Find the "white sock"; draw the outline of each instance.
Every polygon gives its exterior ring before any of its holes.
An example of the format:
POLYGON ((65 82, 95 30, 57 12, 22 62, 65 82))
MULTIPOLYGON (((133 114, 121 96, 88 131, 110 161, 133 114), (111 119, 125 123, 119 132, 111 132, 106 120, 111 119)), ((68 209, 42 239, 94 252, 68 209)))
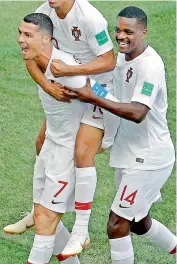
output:
POLYGON ((34 264, 45 264, 49 263, 50 260, 52 255, 53 251, 55 236, 56 235, 44 236, 35 234, 33 245, 28 259, 28 262, 34 264))
POLYGON ((85 168, 76 168, 76 177, 75 196, 75 200, 76 218, 75 223, 73 229, 73 233, 78 233, 79 235, 84 236, 88 234, 88 226, 91 212, 91 208, 95 191, 96 187, 97 180, 97 176, 95 167, 87 167, 85 168))
POLYGON ((128 236, 120 238, 114 239, 110 239, 111 252, 111 256, 112 262, 114 264, 133 264, 134 262, 134 253, 133 249, 130 235, 128 235, 128 236))
POLYGON ((60 254, 66 245, 69 239, 70 235, 70 234, 66 228, 61 221, 60 221, 58 225, 56 230, 55 241, 54 245, 53 254, 56 255, 57 259, 61 262, 62 261, 62 264, 80 264, 78 257, 74 257, 66 259, 67 260, 62 260, 62 257, 61 254, 60 254))
POLYGON ((166 251, 170 252, 176 247, 177 243, 177 238, 169 229, 159 222, 157 220, 153 219, 152 218, 152 223, 151 227, 148 232, 140 236, 148 239, 152 242, 155 243, 161 247, 161 248, 166 250, 166 251))

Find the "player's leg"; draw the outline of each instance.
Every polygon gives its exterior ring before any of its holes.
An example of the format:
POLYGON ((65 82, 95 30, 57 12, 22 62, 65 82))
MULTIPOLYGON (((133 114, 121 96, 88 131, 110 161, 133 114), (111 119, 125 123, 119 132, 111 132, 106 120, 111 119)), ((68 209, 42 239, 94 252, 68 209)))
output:
POLYGON ((177 244, 177 238, 171 231, 158 221, 154 219, 151 218, 149 214, 147 216, 140 221, 136 223, 136 221, 132 226, 130 231, 140 236, 141 237, 146 238, 153 243, 157 244, 158 245, 163 249, 172 254, 176 254, 177 244))
MULTIPOLYGON (((33 205, 30 213, 22 213, 23 218, 17 222, 13 224, 8 225, 4 227, 4 232, 12 234, 21 234, 25 232, 34 225, 33 217, 34 207, 33 205)), ((38 156, 40 152, 45 139, 46 121, 45 119, 39 133, 36 138, 36 162, 38 157, 38 156)))
MULTIPOLYGON (((172 254, 176 253, 177 245, 177 237, 166 227, 163 224, 156 220, 151 218, 149 214, 139 222, 134 222, 134 223, 131 228, 131 231, 142 237, 146 238, 152 242, 158 245, 163 249, 172 254)), ((153 172, 153 178, 157 178, 156 182, 155 187, 151 189, 152 195, 148 198, 152 200, 152 198, 157 196, 156 193, 159 193, 160 189, 164 184, 170 175, 173 167, 173 165, 170 166, 166 168, 154 171, 153 172), (159 178, 160 180, 157 179, 159 178)))
POLYGON ((66 210, 67 206, 67 202, 71 194, 74 190, 75 179, 74 172, 74 150, 69 150, 61 146, 57 145, 47 138, 45 141, 34 170, 33 187, 33 200, 35 204, 35 210, 34 214, 35 224, 35 232, 36 230, 33 246, 31 252, 29 256, 28 263, 36 264, 41 263, 48 263, 53 253, 54 246, 55 242, 55 234, 57 225, 60 220, 62 215, 66 210))
POLYGON ((109 217, 109 219, 107 229, 110 244, 111 250, 111 255, 112 263, 115 264, 133 264, 134 262, 134 254, 130 233, 130 226, 131 228, 132 221, 126 219, 118 215, 112 211, 111 210, 109 217))
POLYGON ((34 216, 35 226, 35 235, 33 244, 27 263, 33 264, 37 264, 39 263, 44 264, 49 263, 50 259, 52 255, 54 246, 55 238, 56 227, 62 216, 63 215, 53 211, 52 211, 39 204, 35 204, 34 216))
MULTIPOLYGON (((151 241, 155 242, 170 252, 174 253, 176 249, 177 240, 175 236, 166 228, 158 222, 151 219, 148 215, 149 210, 152 204, 155 200, 161 188, 171 173, 173 165, 172 165, 167 168, 156 171, 145 171, 122 169, 117 169, 116 172, 117 176, 122 178, 119 188, 111 208, 113 212, 110 215, 108 226, 108 234, 110 239, 111 249, 111 254, 113 263, 133 263, 133 256, 128 260, 124 257, 134 252, 129 238, 129 249, 130 250, 126 249, 126 245, 124 245, 124 253, 123 255, 119 248, 120 237, 123 237, 122 234, 123 227, 120 224, 120 217, 131 221, 131 230, 136 233, 145 237, 148 237, 151 241), (138 224, 133 222, 140 222, 138 224), (119 240, 113 240, 117 238, 119 240)), ((121 222, 125 223, 125 221, 121 219, 121 222)))
MULTIPOLYGON (((80 263, 78 257, 76 256, 71 258, 67 258, 67 259, 63 257, 61 253, 64 248, 66 245, 71 235, 67 229, 66 228, 61 221, 60 221, 58 225, 57 224, 55 239, 54 247, 53 251, 53 255, 55 255, 58 260, 63 264, 78 264, 80 263)), ((74 199, 74 195, 73 193, 73 197, 74 199)))
POLYGON ((116 169, 115 175, 116 183, 118 187, 118 190, 111 209, 107 226, 107 231, 111 249, 111 255, 112 263, 115 264, 133 264, 134 262, 134 254, 130 233, 130 229, 132 224, 133 218, 133 216, 131 216, 131 211, 129 214, 130 206, 129 202, 125 201, 124 202, 124 197, 126 194, 126 189, 123 188, 128 184, 123 181, 124 176, 122 172, 123 172, 123 169, 116 169), (124 212, 119 212, 119 209, 123 211, 124 212))
MULTIPOLYGON (((87 124, 82 123, 77 134, 75 149, 76 180, 75 191, 75 201, 76 219, 72 231, 72 235, 68 243, 62 253, 63 256, 69 256, 75 253, 80 253, 84 245, 88 245, 88 225, 91 213, 91 209, 94 195, 96 187, 97 176, 94 159, 97 152, 100 148, 103 136, 103 121, 102 112, 95 113, 95 111, 91 113, 94 117, 93 121, 97 121, 98 124, 100 124, 100 129, 87 124)), ((92 105, 92 112, 94 108, 92 105)))

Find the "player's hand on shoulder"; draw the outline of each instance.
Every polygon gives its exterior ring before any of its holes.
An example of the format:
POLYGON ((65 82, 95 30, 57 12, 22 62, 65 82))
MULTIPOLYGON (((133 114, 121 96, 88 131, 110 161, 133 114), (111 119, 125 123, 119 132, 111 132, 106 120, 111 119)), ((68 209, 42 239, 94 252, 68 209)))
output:
POLYGON ((86 83, 82 88, 74 88, 66 86, 64 86, 65 90, 64 88, 64 93, 69 96, 69 94, 71 91, 77 94, 78 95, 77 99, 81 101, 92 103, 92 100, 95 95, 94 94, 91 87, 90 80, 91 79, 87 78, 86 83))
POLYGON ((62 61, 58 59, 53 59, 50 67, 51 72, 53 75, 53 76, 57 78, 58 77, 62 77, 66 75, 68 67, 69 66, 62 61))
POLYGON ((48 82, 47 86, 46 87, 47 93, 49 94, 57 100, 60 101, 71 102, 70 97, 64 93, 64 89, 62 85, 58 83, 54 82, 48 82))

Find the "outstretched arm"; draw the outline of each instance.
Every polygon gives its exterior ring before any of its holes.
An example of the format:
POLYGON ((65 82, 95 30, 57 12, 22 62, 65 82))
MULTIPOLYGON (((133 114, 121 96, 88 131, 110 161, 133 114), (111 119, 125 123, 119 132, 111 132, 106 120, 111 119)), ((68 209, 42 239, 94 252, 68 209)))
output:
POLYGON ((92 90, 89 79, 88 78, 86 84, 83 88, 79 89, 74 89, 70 87, 66 87, 69 91, 66 90, 65 89, 65 93, 69 95, 70 91, 74 91, 74 92, 78 94, 78 100, 84 101, 98 106, 103 108, 116 115, 120 117, 137 123, 141 123, 147 114, 149 110, 149 107, 143 104, 136 102, 126 103, 114 102, 108 92, 102 93, 102 97, 95 95, 96 91, 92 90), (110 98, 112 101, 108 100, 110 98), (107 98, 109 98, 108 99, 104 99, 107 98))

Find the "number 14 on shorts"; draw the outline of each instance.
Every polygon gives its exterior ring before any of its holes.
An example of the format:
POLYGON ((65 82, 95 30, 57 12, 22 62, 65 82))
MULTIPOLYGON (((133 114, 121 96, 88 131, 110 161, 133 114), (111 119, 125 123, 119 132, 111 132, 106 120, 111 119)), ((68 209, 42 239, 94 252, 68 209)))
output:
POLYGON ((128 191, 127 193, 127 185, 125 185, 122 192, 120 199, 122 202, 124 200, 130 203, 130 205, 133 205, 135 200, 136 195, 138 191, 138 190, 135 191, 127 195, 128 191))

